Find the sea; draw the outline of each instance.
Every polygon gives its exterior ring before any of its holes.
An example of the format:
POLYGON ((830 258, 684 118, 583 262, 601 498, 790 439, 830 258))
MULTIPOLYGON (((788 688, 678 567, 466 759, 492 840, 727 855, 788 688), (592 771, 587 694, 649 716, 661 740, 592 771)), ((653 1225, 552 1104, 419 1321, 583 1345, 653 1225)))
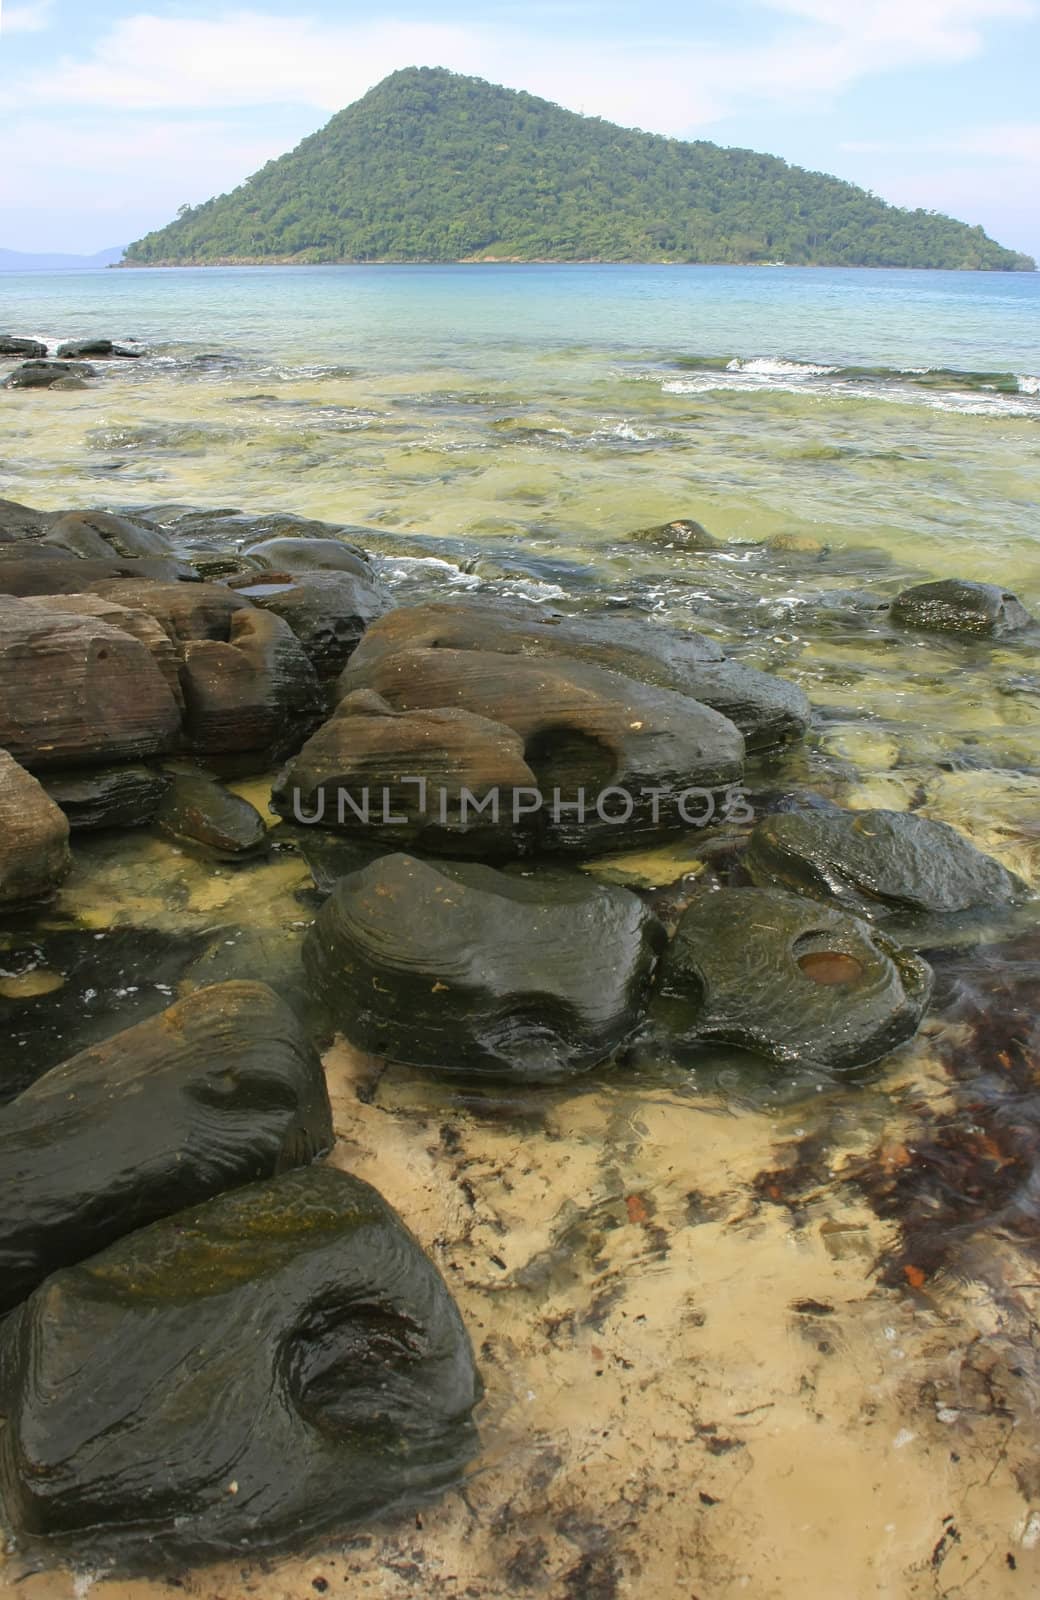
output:
MULTIPOLYGON (((1034 635, 977 642, 898 630, 886 605, 906 584, 948 576, 999 583, 1040 616, 1040 275, 732 267, 507 264, 63 272, 0 275, 0 328, 49 341, 102 336, 128 343, 140 359, 103 362, 80 391, 0 391, 0 496, 43 508, 138 509, 173 528, 182 508, 291 513, 344 525, 400 600, 511 595, 551 610, 588 607, 708 634, 737 659, 801 683, 815 708, 805 743, 748 771, 756 805, 807 791, 852 809, 893 808, 951 824, 1040 892, 1040 671, 1034 635), (693 548, 667 523, 696 520, 717 543, 693 548)), ((680 1063, 634 1056, 553 1089, 468 1085, 361 1057, 340 1040, 325 1059, 340 1141, 331 1159, 379 1187, 438 1264, 462 1309, 486 1384, 480 1455, 463 1487, 262 1567, 243 1559, 175 1582, 205 1600, 242 1592, 272 1600, 312 1594, 611 1600, 634 1596, 1005 1599, 1040 1586, 1040 1359, 1037 1355, 1040 945, 1035 900, 937 937, 933 1010, 916 1039, 855 1079, 762 1066, 723 1048, 680 1063)), ((150 830, 79 836, 73 872, 53 907, 0 929, 0 1033, 9 1088, 207 981, 285 976, 316 909, 312 870, 275 832, 270 856, 236 865, 203 860, 150 830)), ((690 835, 657 851, 612 855, 582 869, 653 896, 663 912, 732 866, 734 841, 690 835)), ((168 1584, 13 1546, 0 1582, 27 1600, 168 1600, 168 1584)), ((272 774, 250 773, 232 783, 265 814, 272 774)))

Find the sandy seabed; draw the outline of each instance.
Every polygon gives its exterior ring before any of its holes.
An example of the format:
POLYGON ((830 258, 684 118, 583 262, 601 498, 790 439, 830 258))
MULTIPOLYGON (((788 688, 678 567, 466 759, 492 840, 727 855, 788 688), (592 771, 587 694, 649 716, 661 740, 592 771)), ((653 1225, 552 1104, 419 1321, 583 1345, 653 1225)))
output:
POLYGON ((440 1266, 464 1313, 488 1388, 481 1414, 483 1450, 464 1485, 431 1504, 398 1513, 304 1557, 186 1570, 163 1581, 35 1572, 11 1557, 0 1582, 17 1600, 125 1600, 337 1597, 607 1600, 629 1595, 705 1600, 858 1600, 928 1596, 974 1600, 1035 1594, 1040 1577, 1040 1460, 1027 1364, 1039 1283, 1011 1246, 988 1240, 986 1281, 946 1282, 939 1290, 881 1287, 874 1268, 891 1237, 850 1179, 880 1132, 897 1151, 899 1087, 944 1091, 926 1036, 897 1056, 850 1120, 847 1096, 818 1095, 777 1115, 624 1080, 620 1075, 510 1103, 479 1098, 335 1046, 326 1062, 339 1136, 333 1161, 380 1187, 440 1266), (793 1163, 812 1145, 823 1164, 788 1200, 793 1163))

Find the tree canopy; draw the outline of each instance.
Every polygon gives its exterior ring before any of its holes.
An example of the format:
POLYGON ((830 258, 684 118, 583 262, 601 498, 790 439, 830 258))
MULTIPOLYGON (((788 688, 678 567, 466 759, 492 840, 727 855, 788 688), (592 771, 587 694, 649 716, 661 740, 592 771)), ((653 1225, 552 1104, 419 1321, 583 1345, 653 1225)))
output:
POLYGON ((898 209, 850 183, 747 150, 666 138, 572 113, 544 100, 441 69, 413 68, 394 73, 288 154, 268 164, 231 193, 180 211, 176 220, 128 247, 128 264, 203 264, 224 261, 415 262, 499 259, 571 261, 743 263, 782 261, 789 264, 1013 270, 1034 268, 1032 259, 996 244, 984 231, 932 211, 898 209))

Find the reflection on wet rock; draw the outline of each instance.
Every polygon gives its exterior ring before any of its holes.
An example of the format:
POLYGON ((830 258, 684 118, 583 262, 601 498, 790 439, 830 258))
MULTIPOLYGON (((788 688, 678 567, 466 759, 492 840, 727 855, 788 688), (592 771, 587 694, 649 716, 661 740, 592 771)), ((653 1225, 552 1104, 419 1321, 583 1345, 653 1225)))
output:
POLYGON ((474 864, 434 867, 402 853, 380 859, 341 881, 322 908, 305 944, 305 964, 313 991, 332 1021, 352 1042, 373 1053, 455 1074, 547 1083, 588 1070, 615 1050, 637 1025, 647 1004, 649 985, 663 937, 655 918, 630 891, 546 871, 533 878, 511 876, 474 864))
POLYGON ((22 1300, 52 1271, 87 1257, 136 1228, 221 1192, 311 1161, 332 1144, 331 1117, 320 1062, 295 1016, 265 984, 250 982, 203 988, 161 1013, 56 1066, 0 1111, 0 1186, 5 1197, 0 1232, 0 1315, 22 1300))
POLYGON ((131 1235, 91 1260, 56 1274, 7 1320, 0 1334, 0 1404, 8 1422, 0 1439, 0 1482, 11 1519, 22 1536, 72 1536, 79 1554, 119 1535, 123 1550, 166 1561, 273 1547, 329 1529, 342 1531, 358 1518, 442 1487, 457 1479, 477 1444, 470 1416, 481 1390, 466 1332, 443 1280, 389 1205, 369 1185, 336 1170, 312 1168, 238 1190, 131 1235))
POLYGON ((69 824, 62 812, 38 781, 4 750, 0 748, 0 909, 49 898, 70 869, 71 862, 68 845, 69 824))
POLYGON ((703 895, 684 913, 662 963, 656 1017, 665 1030, 690 1043, 717 1041, 735 1045, 778 1062, 805 1063, 841 1069, 874 1062, 913 1036, 927 1007, 932 983, 931 969, 920 958, 892 944, 858 919, 777 890, 729 889, 703 895))
POLYGON ((745 863, 756 885, 781 888, 835 902, 856 915, 872 919, 892 914, 953 913, 1010 902, 1025 892, 1025 886, 996 861, 982 853, 952 827, 912 813, 883 810, 845 811, 790 812, 765 819, 753 831, 745 863))

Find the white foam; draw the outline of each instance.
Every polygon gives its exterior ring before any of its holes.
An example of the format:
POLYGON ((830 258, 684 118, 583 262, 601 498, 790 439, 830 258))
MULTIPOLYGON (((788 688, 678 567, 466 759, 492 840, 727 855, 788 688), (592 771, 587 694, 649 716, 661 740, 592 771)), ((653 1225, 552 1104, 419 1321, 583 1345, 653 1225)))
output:
POLYGON ((1019 392, 1026 395, 1040 395, 1040 376, 1032 375, 1017 375, 1017 381, 1019 392))
POLYGON ((746 359, 736 358, 727 364, 727 371, 765 378, 776 377, 802 377, 825 376, 839 370, 837 366, 790 360, 777 357, 756 357, 746 359))

